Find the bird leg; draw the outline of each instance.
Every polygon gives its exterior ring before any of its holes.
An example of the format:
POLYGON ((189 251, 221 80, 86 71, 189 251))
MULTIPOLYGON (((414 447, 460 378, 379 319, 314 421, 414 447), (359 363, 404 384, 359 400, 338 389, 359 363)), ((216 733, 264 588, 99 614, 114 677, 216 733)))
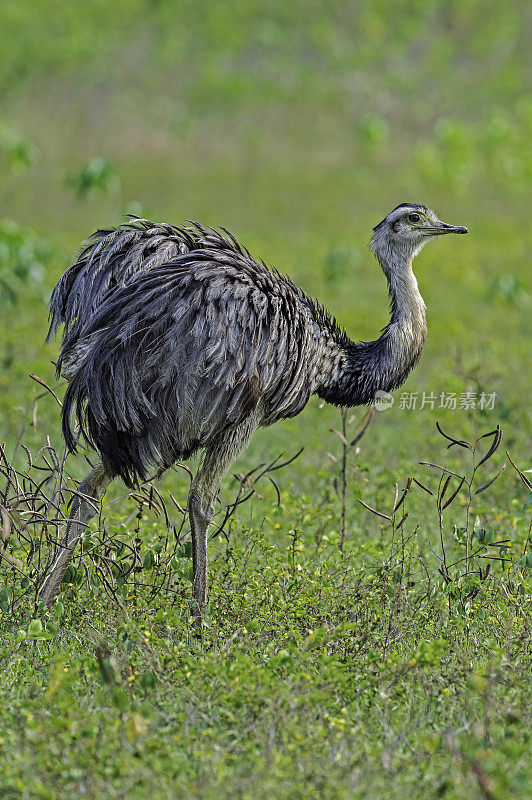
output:
POLYGON ((193 587, 192 591, 193 609, 193 615, 196 626, 201 626, 202 611, 206 603, 207 589, 207 568, 208 564, 207 547, 207 531, 215 509, 215 502, 206 500, 197 490, 191 489, 188 500, 189 517, 191 529, 193 564, 193 587))
POLYGON ((88 521, 98 513, 98 502, 105 492, 111 480, 105 471, 102 464, 98 464, 79 485, 78 492, 73 498, 71 511, 64 536, 60 545, 60 549, 48 577, 41 590, 41 598, 48 607, 52 604, 66 570, 74 554, 75 549, 88 521))
POLYGON ((215 504, 222 478, 238 455, 247 445, 258 425, 256 417, 251 416, 238 428, 211 443, 206 450, 204 460, 192 483, 188 498, 188 508, 191 530, 193 561, 192 615, 196 629, 201 630, 202 620, 202 613, 206 603, 207 591, 207 531, 215 510, 215 504))

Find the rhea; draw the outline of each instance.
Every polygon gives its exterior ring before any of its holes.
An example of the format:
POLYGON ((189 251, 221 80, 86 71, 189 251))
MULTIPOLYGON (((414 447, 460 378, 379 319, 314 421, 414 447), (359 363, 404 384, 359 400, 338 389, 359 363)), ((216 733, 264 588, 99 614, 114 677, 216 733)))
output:
POLYGON ((313 393, 332 404, 349 407, 372 403, 378 392, 390 392, 402 384, 418 361, 427 335, 425 307, 412 267, 413 259, 428 241, 440 235, 467 233, 467 228, 445 224, 425 205, 402 203, 374 228, 371 246, 388 282, 392 318, 375 341, 353 342, 323 307, 304 293, 292 280, 253 258, 227 230, 208 228, 196 223, 180 228, 136 218, 115 229, 97 231, 90 237, 75 264, 66 271, 53 291, 50 303, 50 338, 61 324, 65 325, 57 370, 69 383, 63 403, 63 431, 68 448, 74 452, 79 439, 72 426, 72 416, 77 418, 81 435, 99 454, 101 461, 83 480, 73 502, 66 532, 41 594, 46 604, 51 604, 86 524, 95 515, 98 502, 113 479, 120 476, 128 487, 137 486, 154 470, 161 472, 199 450, 204 454, 187 496, 193 555, 192 613, 199 626, 207 592, 207 534, 222 478, 235 458, 247 446, 256 429, 300 413, 313 393))

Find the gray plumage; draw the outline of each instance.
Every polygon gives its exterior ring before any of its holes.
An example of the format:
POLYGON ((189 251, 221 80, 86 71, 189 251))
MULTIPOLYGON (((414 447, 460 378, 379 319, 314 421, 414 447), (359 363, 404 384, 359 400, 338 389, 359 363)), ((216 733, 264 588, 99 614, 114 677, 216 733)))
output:
POLYGON ((119 474, 130 487, 144 478, 151 468, 162 470, 207 444, 225 430, 239 425, 256 409, 264 425, 300 412, 319 383, 317 358, 307 359, 323 347, 322 327, 334 327, 321 309, 304 295, 290 280, 251 258, 229 235, 197 226, 185 229, 156 226, 140 220, 123 228, 99 235, 57 286, 51 301, 52 317, 51 332, 63 321, 66 329, 57 369, 71 380, 65 399, 65 437, 71 449, 76 445, 68 418, 74 405, 88 439, 99 451, 110 474, 119 474))
MULTIPOLYGON (((370 342, 352 342, 327 312, 287 277, 257 261, 228 233, 194 224, 183 229, 136 219, 116 229, 96 232, 53 291, 50 307, 50 336, 64 323, 63 343, 57 370, 69 380, 63 408, 63 433, 71 451, 77 446, 70 418, 75 413, 85 438, 99 452, 103 465, 87 485, 98 496, 112 478, 120 475, 129 487, 145 479, 151 470, 162 471, 200 448, 205 452, 204 461, 192 485, 189 503, 194 555, 194 601, 199 620, 206 593, 206 534, 222 476, 257 428, 300 413, 314 392, 332 404, 352 406, 371 402, 378 391, 391 391, 402 383, 419 358, 426 334, 425 307, 412 271, 412 259, 429 238, 442 233, 467 231, 441 222, 429 208, 415 204, 401 204, 375 228, 372 246, 387 278, 391 300, 391 320, 377 340, 370 342)), ((51 577, 43 594, 48 602, 54 597, 59 567, 55 565, 51 577)), ((80 520, 89 512, 81 509, 80 520)))

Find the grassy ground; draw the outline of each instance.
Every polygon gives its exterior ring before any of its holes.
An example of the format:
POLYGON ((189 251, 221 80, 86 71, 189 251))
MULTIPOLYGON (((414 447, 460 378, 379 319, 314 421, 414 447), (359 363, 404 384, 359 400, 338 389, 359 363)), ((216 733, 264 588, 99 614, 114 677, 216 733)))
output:
MULTIPOLYGON (((174 798, 180 794, 201 798, 509 798, 530 798, 530 520, 529 489, 509 463, 505 448, 521 469, 530 468, 530 232, 532 101, 526 81, 528 4, 423 2, 287 3, 235 2, 227 5, 165 2, 36 4, 6 1, 0 13, 1 152, 0 307, 0 436, 9 459, 32 478, 49 468, 37 452, 47 440, 60 452, 59 406, 27 375, 33 372, 53 386, 56 345, 45 349, 47 295, 83 237, 100 225, 116 224, 127 210, 174 222, 190 218, 230 227, 252 252, 290 274, 328 305, 354 338, 373 338, 387 320, 385 280, 366 248, 372 226, 400 201, 427 202, 447 221, 469 226, 470 236, 435 242, 421 254, 415 266, 429 315, 429 337, 423 357, 403 391, 418 394, 417 408, 401 408, 401 390, 392 409, 377 413, 363 440, 343 454, 342 424, 350 442, 366 410, 355 410, 355 420, 313 399, 299 417, 258 433, 234 473, 305 448, 298 460, 276 473, 281 498, 266 477, 211 544, 210 599, 204 640, 196 641, 189 628, 190 554, 180 513, 174 505, 169 522, 114 487, 50 616, 34 604, 37 550, 51 532, 11 508, 14 529, 4 551, 21 562, 0 565, 0 695, 0 793, 6 797, 174 798), (489 460, 472 473, 494 437, 480 441, 476 454, 445 441, 435 425, 469 443, 500 425, 505 438, 489 460), (476 393, 475 409, 440 409, 440 393, 476 393), (418 462, 434 462, 468 478, 444 510, 461 479, 441 480, 441 471, 418 462), (481 393, 496 394, 493 408, 478 408, 481 393), (410 490, 394 513, 395 488, 410 490), (36 464, 30 469, 19 442, 29 446, 36 464), (500 479, 476 493, 506 464, 500 479), (358 503, 358 499, 392 519, 377 516, 358 503), (423 393, 438 398, 420 408, 423 393)), ((156 484, 170 510, 169 490, 184 505, 188 479, 177 471, 156 484)), ((230 475, 222 488, 222 504, 234 498, 240 480, 230 475)), ((66 463, 74 480, 87 469, 81 456, 66 463)))

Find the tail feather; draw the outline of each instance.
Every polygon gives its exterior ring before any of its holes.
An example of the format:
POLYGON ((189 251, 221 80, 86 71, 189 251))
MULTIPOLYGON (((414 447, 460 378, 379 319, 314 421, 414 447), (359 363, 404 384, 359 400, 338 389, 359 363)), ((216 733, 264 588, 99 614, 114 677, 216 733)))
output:
POLYGON ((80 436, 100 453, 106 473, 112 477, 119 475, 128 487, 132 488, 147 479, 147 465, 156 463, 153 453, 148 454, 141 452, 145 450, 144 436, 128 430, 118 430, 109 418, 103 420, 94 413, 91 393, 83 370, 80 370, 68 386, 64 399, 62 413, 62 432, 69 452, 77 452, 80 436), (74 429, 73 420, 78 422, 79 433, 74 429))
POLYGON ((48 342, 54 338, 60 325, 64 325, 63 346, 73 347, 109 292, 115 288, 124 286, 138 275, 147 272, 160 264, 168 262, 198 246, 190 230, 181 229, 165 224, 158 224, 134 217, 133 220, 115 229, 98 230, 87 240, 76 261, 64 274, 54 289, 50 300, 48 342))

